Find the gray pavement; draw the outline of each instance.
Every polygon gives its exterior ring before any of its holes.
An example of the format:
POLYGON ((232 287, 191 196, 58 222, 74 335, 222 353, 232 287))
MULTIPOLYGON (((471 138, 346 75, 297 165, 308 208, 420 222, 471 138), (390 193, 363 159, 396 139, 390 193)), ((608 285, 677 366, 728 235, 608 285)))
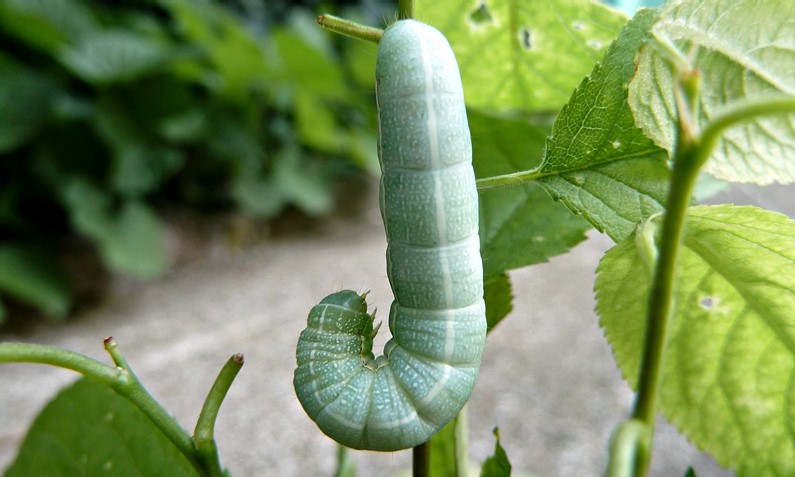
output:
MULTIPOLYGON (((206 392, 226 358, 237 352, 245 352, 246 363, 221 410, 217 438, 223 463, 237 476, 332 476, 335 452, 333 442, 322 435, 301 409, 291 388, 295 345, 309 309, 328 293, 344 287, 371 291, 370 303, 385 312, 391 299, 385 272, 385 244, 374 192, 369 192, 359 213, 334 216, 302 231, 282 233, 243 250, 230 250, 217 241, 203 246, 204 258, 179 267, 161 279, 143 284, 114 280, 111 293, 98 307, 82 312, 65 325, 40 323, 12 331, 0 331, 0 339, 41 343, 65 347, 107 361, 102 346, 103 337, 112 334, 142 380, 187 429, 192 429, 206 392)), ((593 311, 593 272, 602 253, 612 245, 608 238, 592 232, 590 239, 569 253, 547 263, 512 273, 515 298, 514 313, 489 336, 480 378, 469 406, 470 454, 474 461, 482 461, 493 448, 491 429, 499 425, 507 452, 517 470, 540 477, 599 476, 604 465, 607 439, 616 423, 627 415, 633 397, 615 367, 593 311)), ((76 377, 70 372, 37 365, 0 365, 0 470, 11 461, 30 421, 53 393, 76 377)), ((657 435, 652 475, 681 477, 688 464, 694 465, 700 477, 730 476, 664 422, 657 435)), ((409 467, 410 451, 391 454, 355 452, 363 476, 387 476, 409 467)), ((790 208, 791 189, 773 201, 790 208)))

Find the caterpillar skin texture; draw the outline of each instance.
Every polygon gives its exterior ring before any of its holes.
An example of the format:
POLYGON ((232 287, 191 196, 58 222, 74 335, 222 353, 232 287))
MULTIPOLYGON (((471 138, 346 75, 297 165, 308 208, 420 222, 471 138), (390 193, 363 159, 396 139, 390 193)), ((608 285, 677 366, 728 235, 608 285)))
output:
POLYGON ((299 338, 294 385, 302 406, 323 432, 347 447, 383 451, 403 449, 421 444, 455 417, 470 397, 477 376, 485 341, 486 327, 481 258, 479 252, 477 191, 471 161, 471 144, 459 71, 450 45, 438 30, 414 20, 403 20, 387 28, 379 44, 376 69, 376 94, 379 112, 379 156, 381 164, 381 210, 387 235, 387 270, 394 297, 389 316, 389 327, 393 337, 376 360, 372 352, 374 317, 368 313, 364 297, 348 289, 328 296, 309 312, 308 325, 299 338))

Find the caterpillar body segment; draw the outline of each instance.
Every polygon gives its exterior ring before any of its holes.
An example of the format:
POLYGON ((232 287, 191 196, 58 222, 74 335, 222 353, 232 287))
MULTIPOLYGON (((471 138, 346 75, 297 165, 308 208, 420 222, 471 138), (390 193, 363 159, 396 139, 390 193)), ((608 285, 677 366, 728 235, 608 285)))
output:
POLYGON ((379 157, 381 165, 381 210, 387 236, 387 271, 395 299, 389 313, 389 327, 393 337, 385 346, 383 357, 374 358, 372 348, 374 317, 368 313, 364 297, 347 289, 328 296, 310 311, 307 327, 299 339, 294 384, 300 403, 325 434, 351 448, 385 451, 404 449, 423 443, 457 415, 470 396, 476 380, 485 341, 486 328, 481 258, 479 252, 477 191, 471 161, 471 144, 458 65, 447 41, 437 29, 413 20, 402 20, 387 28, 380 42, 376 68, 376 92, 379 114, 379 157))

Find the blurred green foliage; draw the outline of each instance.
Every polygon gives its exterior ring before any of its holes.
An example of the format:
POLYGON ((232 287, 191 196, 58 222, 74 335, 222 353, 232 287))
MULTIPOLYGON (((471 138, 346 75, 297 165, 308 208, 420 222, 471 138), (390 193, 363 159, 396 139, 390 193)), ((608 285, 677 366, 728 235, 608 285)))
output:
POLYGON ((311 215, 327 212, 333 205, 333 184, 343 176, 363 170, 376 170, 376 115, 372 96, 375 46, 325 33, 314 24, 315 13, 328 9, 376 25, 392 13, 373 1, 327 3, 243 0, 219 2, 192 0, 109 1, 71 0, 0 0, 0 294, 32 305, 52 316, 64 316, 72 306, 68 282, 56 260, 59 237, 76 233, 92 242, 108 270, 145 278, 162 273, 167 266, 163 227, 157 208, 167 203, 203 209, 236 208, 258 217, 270 218, 290 204, 311 215))

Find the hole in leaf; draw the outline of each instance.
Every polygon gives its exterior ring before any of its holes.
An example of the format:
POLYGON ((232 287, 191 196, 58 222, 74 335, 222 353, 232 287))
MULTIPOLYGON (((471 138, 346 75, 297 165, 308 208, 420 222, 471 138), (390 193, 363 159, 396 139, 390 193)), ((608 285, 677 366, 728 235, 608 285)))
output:
POLYGON ((716 301, 713 297, 709 296, 706 296, 701 299, 699 303, 701 307, 705 309, 706 310, 712 310, 715 306, 716 305, 716 301))
POLYGON ((530 29, 523 27, 519 32, 520 38, 520 42, 522 46, 525 50, 530 50, 532 47, 532 33, 530 29))
POLYGON ((469 19, 474 24, 479 26, 493 21, 491 14, 485 4, 486 3, 482 3, 470 14, 469 19))
POLYGON ((584 22, 577 20, 572 23, 572 28, 575 30, 579 31, 584 30, 586 25, 585 24, 584 22))
POLYGON ((598 40, 591 39, 586 42, 587 46, 593 49, 598 49, 602 48, 603 44, 603 42, 598 40))

